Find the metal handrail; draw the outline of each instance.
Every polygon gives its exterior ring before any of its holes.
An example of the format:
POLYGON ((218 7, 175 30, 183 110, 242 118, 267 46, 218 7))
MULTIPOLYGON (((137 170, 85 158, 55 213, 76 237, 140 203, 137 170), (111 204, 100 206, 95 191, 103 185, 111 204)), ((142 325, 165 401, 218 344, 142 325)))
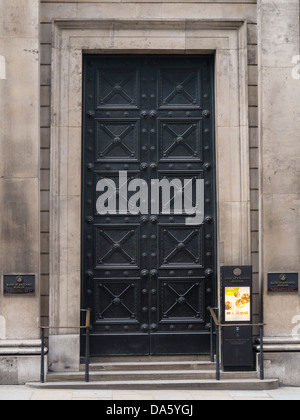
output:
POLYGON ((38 326, 41 330, 41 365, 40 382, 43 383, 45 382, 45 364, 44 366, 45 360, 45 330, 56 329, 86 329, 86 338, 85 361, 85 382, 89 382, 89 376, 90 354, 90 339, 91 317, 91 309, 83 309, 80 311, 86 313, 85 325, 83 326, 69 327, 71 326, 38 326))
POLYGON ((219 334, 221 328, 232 327, 242 327, 249 326, 253 327, 255 326, 260 328, 260 380, 264 380, 264 351, 263 344, 264 326, 267 325, 263 323, 249 324, 243 324, 239 323, 235 324, 221 324, 214 310, 219 310, 219 308, 215 308, 209 307, 208 309, 210 313, 210 331, 211 337, 210 341, 211 347, 210 345, 211 362, 214 362, 213 339, 213 322, 216 328, 216 380, 220 380, 220 347, 219 338, 220 340, 219 334))

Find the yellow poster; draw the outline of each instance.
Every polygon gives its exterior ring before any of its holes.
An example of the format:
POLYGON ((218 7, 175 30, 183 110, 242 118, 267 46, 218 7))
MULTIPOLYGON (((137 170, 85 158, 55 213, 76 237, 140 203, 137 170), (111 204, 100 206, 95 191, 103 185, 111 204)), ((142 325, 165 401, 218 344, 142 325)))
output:
POLYGON ((229 287, 225 287, 225 322, 242 322, 251 321, 251 304, 250 287, 235 287, 237 288, 229 287))

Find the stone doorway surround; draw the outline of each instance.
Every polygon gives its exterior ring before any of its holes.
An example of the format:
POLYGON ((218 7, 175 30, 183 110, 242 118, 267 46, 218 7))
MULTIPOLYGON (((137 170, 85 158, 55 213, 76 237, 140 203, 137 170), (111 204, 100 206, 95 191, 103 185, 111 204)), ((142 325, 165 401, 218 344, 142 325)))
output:
MULTIPOLYGON (((100 20, 53 20, 52 67, 51 149, 50 247, 50 326, 77 327, 80 322, 81 290, 81 161, 82 137, 82 53, 105 54, 113 53, 134 54, 196 54, 215 53, 215 105, 216 173, 218 228, 218 265, 242 265, 251 264, 250 229, 250 193, 248 115, 247 34, 247 20, 100 20)), ((79 329, 53 329, 49 338, 49 363, 52 371, 79 370, 79 329)))

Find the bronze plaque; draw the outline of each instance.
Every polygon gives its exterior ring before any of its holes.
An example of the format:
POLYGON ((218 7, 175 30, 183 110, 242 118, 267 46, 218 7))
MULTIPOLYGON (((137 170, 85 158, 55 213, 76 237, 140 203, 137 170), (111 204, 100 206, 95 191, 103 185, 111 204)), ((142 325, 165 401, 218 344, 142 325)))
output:
POLYGON ((4 295, 35 295, 35 275, 4 275, 4 295))
POLYGON ((268 276, 268 292, 275 293, 298 293, 299 288, 298 287, 298 273, 269 273, 268 276))

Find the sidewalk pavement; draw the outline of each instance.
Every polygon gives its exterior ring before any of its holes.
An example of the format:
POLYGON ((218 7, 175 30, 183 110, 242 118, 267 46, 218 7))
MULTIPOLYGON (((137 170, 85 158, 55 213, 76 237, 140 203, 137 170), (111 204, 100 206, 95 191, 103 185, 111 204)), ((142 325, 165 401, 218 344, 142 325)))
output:
POLYGON ((130 400, 135 401, 150 400, 157 401, 188 400, 186 401, 200 400, 291 400, 300 400, 300 388, 288 387, 282 387, 276 390, 258 391, 197 391, 193 390, 189 391, 186 390, 182 391, 163 390, 159 391, 149 390, 150 391, 104 390, 44 390, 34 389, 24 386, 0 385, 0 400, 76 400, 74 401, 83 400, 120 401, 130 400))

